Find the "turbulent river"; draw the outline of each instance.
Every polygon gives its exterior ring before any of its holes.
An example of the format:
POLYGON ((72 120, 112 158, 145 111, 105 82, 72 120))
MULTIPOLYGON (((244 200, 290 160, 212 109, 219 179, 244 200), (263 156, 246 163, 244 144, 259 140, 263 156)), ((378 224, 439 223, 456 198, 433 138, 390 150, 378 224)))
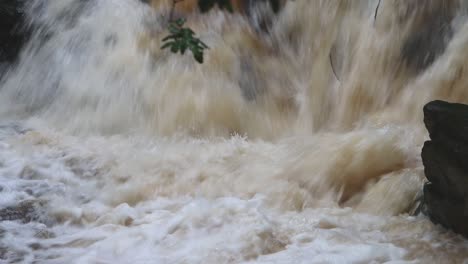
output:
POLYGON ((407 263, 468 263, 468 242, 460 236, 432 223, 423 215, 415 213, 425 179, 420 154, 421 146, 428 136, 423 124, 422 106, 435 98, 468 104, 468 36, 467 1, 357 1, 305 0, 288 1, 276 16, 265 5, 252 9, 249 17, 213 10, 205 15, 184 13, 190 25, 210 48, 206 52, 204 65, 197 64, 190 55, 175 55, 160 49, 169 10, 153 8, 136 0, 29 0, 26 5, 28 22, 34 33, 22 51, 18 63, 4 74, 0 86, 0 208, 28 207, 28 220, 0 221, 0 263, 407 263))

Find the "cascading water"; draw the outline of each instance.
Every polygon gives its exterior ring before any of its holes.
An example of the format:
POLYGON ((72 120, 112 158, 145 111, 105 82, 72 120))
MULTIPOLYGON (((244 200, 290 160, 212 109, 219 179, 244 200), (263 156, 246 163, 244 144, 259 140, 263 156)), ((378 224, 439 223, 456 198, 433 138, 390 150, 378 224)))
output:
POLYGON ((360 1, 302 0, 288 1, 278 15, 260 7, 252 11, 251 18, 214 10, 204 15, 186 13, 189 24, 209 46, 203 66, 198 64, 189 56, 174 55, 159 49, 164 35, 166 9, 155 10, 137 0, 30 0, 26 6, 29 21, 34 31, 17 64, 4 75, 0 87, 0 208, 28 207, 31 221, 0 221, 0 260, 9 263, 408 263, 463 263, 468 261, 468 241, 432 223, 424 215, 412 216, 425 179, 419 151, 427 136, 422 123, 422 105, 436 98, 468 104, 468 38, 467 1, 380 1, 360 1))

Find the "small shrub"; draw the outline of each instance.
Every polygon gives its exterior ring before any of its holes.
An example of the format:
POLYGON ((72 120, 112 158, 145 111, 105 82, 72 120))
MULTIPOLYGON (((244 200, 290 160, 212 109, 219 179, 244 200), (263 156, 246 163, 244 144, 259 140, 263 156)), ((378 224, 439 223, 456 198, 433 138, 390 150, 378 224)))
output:
POLYGON ((186 20, 181 18, 175 21, 170 22, 169 29, 170 35, 161 40, 166 43, 160 48, 163 49, 170 48, 171 52, 176 53, 184 54, 188 48, 192 53, 195 60, 201 64, 203 61, 204 50, 209 48, 208 46, 195 36, 195 34, 193 30, 187 27, 184 27, 186 20))
MULTIPOLYGON (((209 48, 208 46, 195 36, 195 32, 188 27, 184 27, 186 20, 182 18, 174 21, 173 16, 176 4, 185 0, 173 0, 168 23, 169 35, 162 39, 163 44, 161 49, 169 49, 173 53, 179 53, 183 55, 189 49, 192 53, 194 58, 198 63, 202 64, 204 60, 204 50, 209 48)), ((232 13, 233 9, 229 0, 199 0, 198 4, 201 12, 207 12, 217 4, 220 9, 225 9, 232 13)))

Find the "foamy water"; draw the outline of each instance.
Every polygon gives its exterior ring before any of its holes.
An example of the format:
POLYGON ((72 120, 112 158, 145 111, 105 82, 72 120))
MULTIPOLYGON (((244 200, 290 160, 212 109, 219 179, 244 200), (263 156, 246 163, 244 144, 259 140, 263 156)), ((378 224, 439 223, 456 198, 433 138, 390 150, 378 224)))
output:
POLYGON ((250 20, 240 15, 214 11, 206 15, 186 14, 190 25, 210 47, 204 65, 199 65, 189 56, 174 55, 160 50, 160 40, 165 36, 163 12, 133 0, 33 0, 27 5, 30 22, 35 28, 35 35, 23 52, 19 63, 4 76, 0 88, 0 208, 31 204, 34 211, 31 222, 0 221, 0 262, 13 263, 468 263, 468 242, 460 236, 432 223, 424 215, 414 215, 425 179, 419 152, 427 135, 422 122, 422 106, 430 100, 439 99, 468 103, 468 24, 466 20, 467 1, 429 1, 415 9, 416 1, 382 1, 374 20, 377 1, 289 1, 265 31, 259 25, 274 14, 262 8, 255 10, 250 20), (426 30, 437 44, 434 61, 427 57, 410 58, 412 43, 427 39, 426 30))

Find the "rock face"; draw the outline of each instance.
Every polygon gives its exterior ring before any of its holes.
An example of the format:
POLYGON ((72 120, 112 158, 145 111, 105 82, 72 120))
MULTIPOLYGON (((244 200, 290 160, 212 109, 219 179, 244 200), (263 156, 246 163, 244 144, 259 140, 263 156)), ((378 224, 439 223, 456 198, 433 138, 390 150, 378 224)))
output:
MULTIPOLYGON (((274 12, 278 12, 285 4, 287 0, 228 0, 232 6, 235 11, 244 13, 249 14, 252 8, 256 5, 263 3, 269 3, 270 7, 272 8, 274 12)), ((224 2, 219 0, 185 0, 181 2, 178 2, 176 6, 176 10, 183 13, 188 13, 193 11, 197 9, 200 3, 210 6, 209 3, 224 2)), ((153 7, 157 8, 164 4, 172 3, 172 0, 169 1, 165 0, 139 0, 145 3, 151 4, 153 7)))
POLYGON ((402 50, 402 56, 405 63, 411 68, 419 72, 425 69, 433 63, 437 57, 443 53, 453 34, 451 23, 456 15, 459 5, 458 1, 405 1, 406 6, 413 15, 406 18, 413 20, 411 33, 405 41, 402 50))
POLYGON ((0 64, 8 64, 15 61, 18 55, 20 50, 27 38, 27 33, 24 29, 23 25, 24 21, 23 4, 23 0, 1 0, 0 3, 0 64))
POLYGON ((422 158, 425 169, 425 174, 429 182, 424 186, 424 210, 433 222, 438 223, 456 232, 468 237, 468 105, 447 103, 442 101, 434 101, 427 104, 424 108, 424 121, 430 135, 431 141, 425 142, 422 152, 422 158))

